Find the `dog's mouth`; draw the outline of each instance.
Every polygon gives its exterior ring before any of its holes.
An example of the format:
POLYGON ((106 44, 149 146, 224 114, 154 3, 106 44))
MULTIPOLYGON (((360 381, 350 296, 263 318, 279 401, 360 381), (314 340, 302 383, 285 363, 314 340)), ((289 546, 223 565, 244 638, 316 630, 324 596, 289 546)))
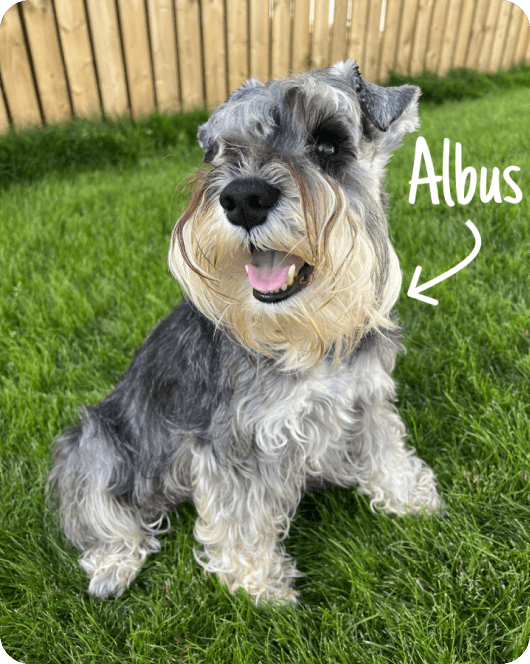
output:
POLYGON ((314 268, 297 255, 285 252, 273 250, 261 250, 251 245, 252 265, 245 265, 250 285, 253 289, 253 296, 262 303, 276 303, 287 299, 307 286, 314 268))

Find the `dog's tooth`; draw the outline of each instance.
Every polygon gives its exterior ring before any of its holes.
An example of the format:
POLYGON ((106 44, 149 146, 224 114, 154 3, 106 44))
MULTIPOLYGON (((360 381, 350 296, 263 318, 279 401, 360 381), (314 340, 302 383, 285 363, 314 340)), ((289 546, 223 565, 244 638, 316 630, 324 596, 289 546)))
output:
POLYGON ((295 266, 296 265, 292 264, 289 270, 287 278, 286 285, 289 286, 293 284, 295 271, 295 266))
POLYGON ((249 269, 249 265, 245 265, 245 267, 247 275, 248 275, 249 269))
POLYGON ((285 283, 281 286, 281 290, 284 291, 288 288, 288 284, 286 283, 285 283))

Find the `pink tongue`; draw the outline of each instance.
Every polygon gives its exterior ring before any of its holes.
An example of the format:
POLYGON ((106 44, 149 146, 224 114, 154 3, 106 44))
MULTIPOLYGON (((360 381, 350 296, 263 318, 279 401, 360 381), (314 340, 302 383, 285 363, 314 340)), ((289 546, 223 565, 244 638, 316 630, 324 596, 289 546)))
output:
MULTIPOLYGON (((271 269, 262 265, 270 257, 270 252, 264 252, 259 253, 255 252, 253 258, 253 265, 248 265, 248 278, 250 283, 253 288, 261 292, 265 292, 277 290, 286 283, 290 268, 295 265, 295 276, 304 264, 304 261, 296 255, 285 253, 278 264, 271 269), (269 257, 265 254, 269 253, 269 257)), ((276 260, 280 257, 276 255, 276 260)))
POLYGON ((263 268, 260 274, 257 268, 252 265, 248 265, 248 275, 249 281, 252 287, 257 290, 263 292, 275 290, 281 287, 286 282, 289 270, 291 266, 289 265, 283 268, 275 267, 270 274, 267 268, 263 268))

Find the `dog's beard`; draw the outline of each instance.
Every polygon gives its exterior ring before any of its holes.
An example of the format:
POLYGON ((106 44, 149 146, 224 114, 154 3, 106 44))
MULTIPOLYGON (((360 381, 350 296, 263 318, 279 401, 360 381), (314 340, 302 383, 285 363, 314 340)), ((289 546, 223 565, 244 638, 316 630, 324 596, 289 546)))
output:
POLYGON ((205 316, 249 350, 274 356, 282 370, 292 372, 309 369, 329 353, 337 365, 353 352, 361 339, 368 331, 375 330, 381 333, 395 326, 388 316, 402 285, 398 260, 385 232, 371 239, 363 223, 363 213, 352 209, 343 191, 323 176, 319 176, 310 188, 292 168, 289 173, 297 195, 289 197, 282 213, 289 223, 267 223, 252 230, 250 236, 244 228, 230 227, 218 202, 218 196, 207 196, 203 175, 186 209, 174 228, 169 255, 170 269, 194 304, 205 316), (245 266, 252 265, 251 245, 262 250, 275 250, 292 254, 311 267, 307 285, 280 302, 261 302, 255 295, 245 266))

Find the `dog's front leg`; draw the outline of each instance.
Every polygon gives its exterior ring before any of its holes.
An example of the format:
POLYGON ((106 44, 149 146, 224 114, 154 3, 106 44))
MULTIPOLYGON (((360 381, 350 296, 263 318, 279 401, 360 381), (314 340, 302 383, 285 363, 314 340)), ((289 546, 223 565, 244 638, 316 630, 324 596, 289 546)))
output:
POLYGON ((296 569, 279 540, 288 533, 289 522, 296 505, 288 505, 289 501, 274 495, 268 482, 258 468, 247 465, 236 466, 218 461, 209 447, 195 450, 192 466, 194 500, 198 513, 194 534, 197 541, 204 546, 204 551, 194 551, 196 560, 206 571, 216 573, 233 594, 241 587, 259 600, 282 602, 296 601, 297 593, 291 586, 291 579, 302 575, 296 569))
POLYGON ((380 401, 364 406, 362 413, 361 453, 359 457, 361 471, 358 477, 359 490, 373 497, 370 504, 378 506, 386 512, 401 515, 408 514, 439 513, 442 506, 433 471, 429 466, 404 445, 405 427, 399 415, 390 401, 380 401))

